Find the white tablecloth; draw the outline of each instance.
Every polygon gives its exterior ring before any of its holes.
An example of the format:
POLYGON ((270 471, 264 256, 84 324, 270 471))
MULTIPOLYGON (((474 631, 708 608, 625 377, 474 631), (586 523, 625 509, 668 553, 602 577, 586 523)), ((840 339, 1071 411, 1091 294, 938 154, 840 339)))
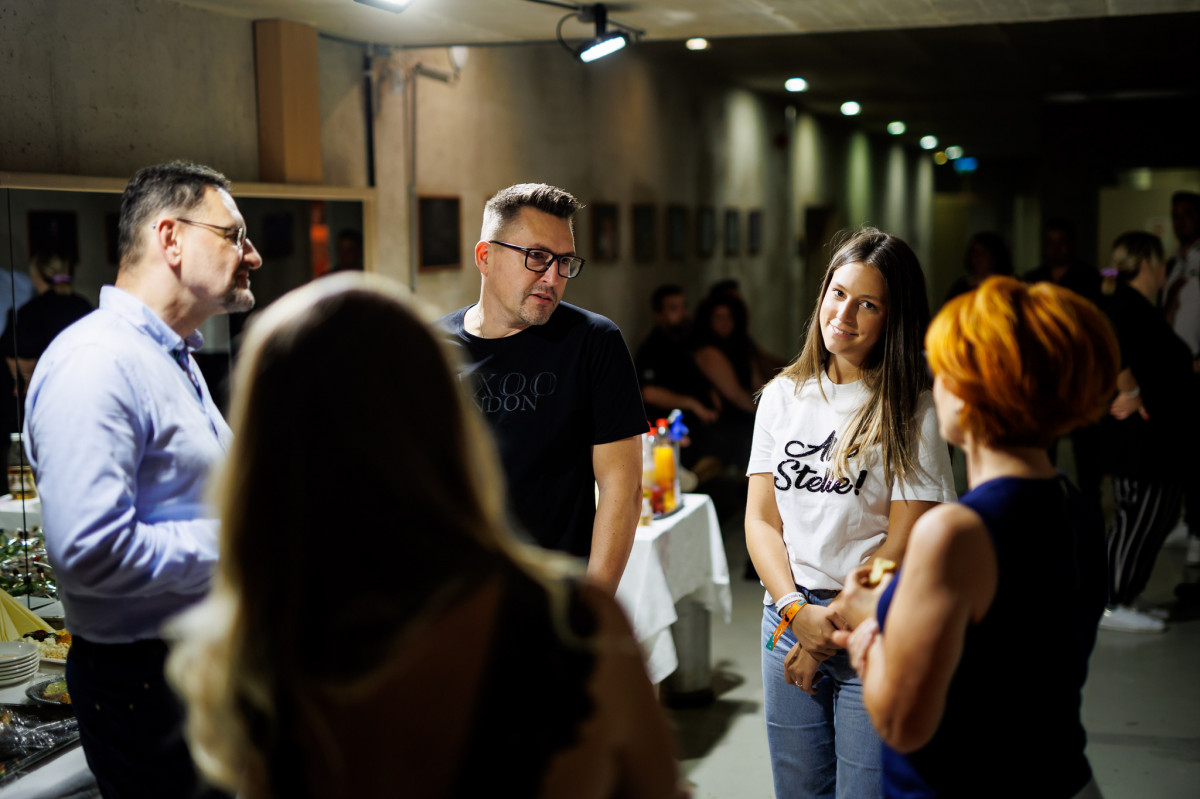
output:
POLYGON ((728 567, 716 513, 711 497, 701 494, 685 494, 683 509, 668 517, 638 528, 632 552, 617 591, 617 598, 629 617, 646 659, 651 682, 660 682, 678 668, 678 658, 669 627, 677 620, 675 605, 683 597, 693 597, 729 624, 732 607, 728 567))
POLYGON ((4 494, 0 499, 0 529, 9 530, 30 529, 41 524, 41 506, 40 497, 28 500, 13 500, 11 494, 4 494))

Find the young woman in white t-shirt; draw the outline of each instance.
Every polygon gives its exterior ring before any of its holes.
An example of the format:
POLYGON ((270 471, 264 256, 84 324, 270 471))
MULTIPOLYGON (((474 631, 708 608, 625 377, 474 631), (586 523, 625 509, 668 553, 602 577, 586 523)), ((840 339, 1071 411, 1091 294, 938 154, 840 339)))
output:
POLYGON ((764 601, 762 662, 766 719, 776 797, 881 797, 880 742, 862 705, 862 687, 844 652, 833 643, 830 634, 849 625, 827 605, 835 598, 847 574, 875 555, 900 562, 911 526, 921 514, 938 503, 955 500, 948 448, 939 434, 922 353, 923 336, 930 317, 924 278, 915 254, 901 239, 867 227, 841 242, 830 262, 800 356, 763 389, 759 402, 749 468, 746 532, 749 554, 768 594, 764 601))

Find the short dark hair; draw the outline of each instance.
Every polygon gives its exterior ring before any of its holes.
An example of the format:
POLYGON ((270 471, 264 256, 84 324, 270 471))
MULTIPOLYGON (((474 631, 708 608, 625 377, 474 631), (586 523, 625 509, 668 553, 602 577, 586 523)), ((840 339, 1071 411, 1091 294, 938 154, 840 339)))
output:
POLYGON ((740 295, 740 285, 738 280, 730 278, 721 280, 713 284, 710 289, 708 296, 713 297, 717 296, 740 295))
POLYGON ((361 247, 363 244, 363 235, 359 230, 352 228, 344 228, 337 234, 337 240, 339 243, 344 240, 349 240, 361 247))
POLYGON ((1073 240, 1077 238, 1077 232, 1076 227, 1073 221, 1065 217, 1051 217, 1044 220, 1042 231, 1044 235, 1052 230, 1060 231, 1073 240))
POLYGON ((683 288, 676 284, 665 284, 657 287, 653 292, 650 299, 652 311, 655 313, 661 312, 666 299, 673 296, 685 294, 683 288))
POLYGON ((230 191, 231 184, 223 174, 207 166, 178 160, 140 169, 129 181, 122 194, 118 244, 118 262, 122 268, 132 265, 141 255, 142 234, 151 217, 166 209, 185 212, 196 208, 203 200, 206 189, 211 188, 230 191))
POLYGON ((576 212, 583 206, 574 196, 562 189, 542 183, 521 183, 498 191, 485 205, 481 238, 488 239, 501 234, 504 230, 519 214, 522 209, 529 207, 568 221, 573 233, 573 219, 576 212))
POLYGON ((1188 204, 1198 211, 1200 211, 1200 193, 1183 190, 1173 192, 1171 200, 1172 207, 1176 204, 1181 203, 1188 204))

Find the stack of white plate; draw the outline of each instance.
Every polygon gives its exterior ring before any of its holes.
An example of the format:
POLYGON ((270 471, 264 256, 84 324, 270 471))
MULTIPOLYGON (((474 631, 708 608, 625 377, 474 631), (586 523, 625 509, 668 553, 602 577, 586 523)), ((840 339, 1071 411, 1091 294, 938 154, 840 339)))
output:
POLYGON ((0 642, 0 687, 19 684, 28 681, 38 672, 39 664, 39 656, 37 647, 32 642, 0 642))

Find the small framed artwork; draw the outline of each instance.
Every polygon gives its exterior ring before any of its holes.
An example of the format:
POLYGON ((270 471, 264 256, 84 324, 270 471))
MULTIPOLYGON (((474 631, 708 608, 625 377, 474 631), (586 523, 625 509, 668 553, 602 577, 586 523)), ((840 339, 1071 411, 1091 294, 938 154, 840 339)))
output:
POLYGON ((762 244, 762 229, 763 217, 761 209, 756 209, 749 212, 748 216, 747 237, 747 250, 750 255, 756 255, 761 252, 762 244))
POLYGON ((708 206, 699 207, 697 215, 697 256, 706 259, 712 257, 715 251, 716 239, 716 232, 715 209, 708 206))
POLYGON ((72 211, 29 211, 27 215, 29 254, 31 260, 36 255, 56 255, 71 264, 77 264, 79 260, 79 251, 76 213, 72 211))
POLYGON ((593 206, 592 219, 593 226, 592 235, 592 258, 597 261, 612 261, 617 259, 618 251, 618 210, 616 204, 597 204, 593 206))
POLYGON ((436 271, 458 269, 462 267, 460 232, 461 204, 458 196, 421 196, 418 200, 419 271, 436 271))
POLYGON ((735 209, 726 209, 724 215, 724 251, 725 255, 736 255, 740 253, 741 245, 740 212, 735 209))
POLYGON ((688 227, 687 210, 683 205, 669 205, 667 211, 666 233, 667 251, 667 257, 674 261, 682 260, 685 256, 688 227))
POLYGON ((634 256, 635 261, 642 262, 654 261, 656 253, 656 226, 655 222, 656 212, 655 206, 647 204, 633 206, 633 234, 634 256))

